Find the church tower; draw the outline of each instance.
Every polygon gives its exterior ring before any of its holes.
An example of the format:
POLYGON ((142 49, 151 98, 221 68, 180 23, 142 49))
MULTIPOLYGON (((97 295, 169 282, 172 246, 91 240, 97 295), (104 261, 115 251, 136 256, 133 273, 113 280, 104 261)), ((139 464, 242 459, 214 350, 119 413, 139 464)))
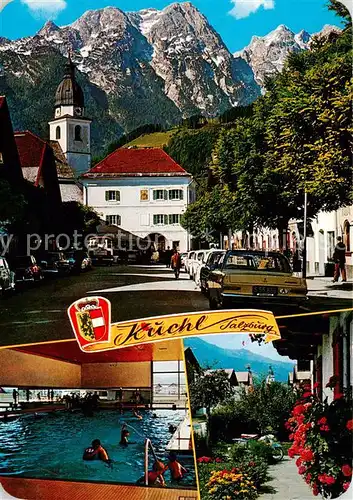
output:
POLYGON ((55 104, 54 119, 49 122, 50 132, 50 140, 57 141, 60 145, 69 165, 73 168, 77 176, 87 171, 91 168, 91 151, 90 134, 91 120, 84 117, 84 97, 83 92, 76 80, 75 75, 75 65, 72 63, 70 55, 66 65, 64 77, 57 89, 55 97, 55 104))

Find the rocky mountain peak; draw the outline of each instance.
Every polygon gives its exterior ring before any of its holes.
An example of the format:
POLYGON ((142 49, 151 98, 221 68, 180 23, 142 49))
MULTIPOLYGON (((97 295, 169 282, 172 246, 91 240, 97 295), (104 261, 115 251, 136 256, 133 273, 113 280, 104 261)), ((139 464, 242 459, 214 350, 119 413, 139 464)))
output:
POLYGON ((52 21, 50 20, 45 23, 45 24, 37 34, 40 36, 46 36, 52 33, 53 32, 60 30, 60 28, 52 21))

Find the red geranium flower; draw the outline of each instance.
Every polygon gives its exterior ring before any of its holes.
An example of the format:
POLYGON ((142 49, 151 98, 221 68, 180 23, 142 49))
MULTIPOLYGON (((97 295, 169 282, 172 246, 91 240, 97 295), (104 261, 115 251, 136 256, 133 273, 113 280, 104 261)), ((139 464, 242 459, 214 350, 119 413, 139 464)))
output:
POLYGON ((307 468, 305 466, 301 466, 298 468, 298 472, 301 476, 302 475, 306 472, 307 468))
POLYGON ((308 448, 303 450, 300 456, 304 462, 309 462, 313 461, 314 457, 314 454, 311 449, 308 448))
POLYGON ((339 393, 335 395, 334 400, 338 400, 343 398, 344 396, 344 394, 340 393, 339 393))
POLYGON ((353 430, 353 419, 352 419, 348 421, 346 425, 346 428, 351 431, 353 430))
POLYGON ((341 469, 343 474, 345 477, 349 477, 352 476, 352 469, 350 465, 346 464, 344 465, 343 465, 341 469))
POLYGON ((312 396, 312 393, 310 392, 306 392, 303 394, 303 398, 308 398, 312 396))
POLYGON ((306 483, 309 484, 310 484, 311 480, 311 476, 312 477, 310 473, 308 473, 305 478, 306 483))
POLYGON ((348 490, 350 486, 350 482, 345 482, 344 484, 343 482, 343 487, 344 491, 347 491, 348 490))
POLYGON ((209 463, 213 460, 209 457, 204 456, 197 459, 198 464, 199 463, 209 463))
POLYGON ((327 424, 327 419, 326 417, 322 417, 317 423, 319 425, 323 425, 327 424))
POLYGON ((215 461, 216 463, 220 463, 224 461, 220 458, 216 458, 215 461))

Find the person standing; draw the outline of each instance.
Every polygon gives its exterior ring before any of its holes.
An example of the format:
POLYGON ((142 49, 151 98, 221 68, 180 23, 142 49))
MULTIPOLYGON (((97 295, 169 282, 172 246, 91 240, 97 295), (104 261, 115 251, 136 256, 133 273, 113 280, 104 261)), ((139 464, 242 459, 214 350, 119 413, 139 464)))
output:
POLYGON ((173 254, 171 258, 171 266, 175 274, 175 278, 178 279, 179 277, 181 266, 181 257, 177 250, 178 249, 174 249, 173 254))
POLYGON ((16 389, 13 389, 13 400, 14 406, 17 406, 18 398, 19 393, 18 392, 16 389))
POLYGON ((343 242, 341 237, 338 237, 336 246, 334 251, 333 258, 335 265, 335 270, 333 282, 338 282, 340 276, 341 274, 342 282, 347 282, 346 273, 346 247, 343 242))

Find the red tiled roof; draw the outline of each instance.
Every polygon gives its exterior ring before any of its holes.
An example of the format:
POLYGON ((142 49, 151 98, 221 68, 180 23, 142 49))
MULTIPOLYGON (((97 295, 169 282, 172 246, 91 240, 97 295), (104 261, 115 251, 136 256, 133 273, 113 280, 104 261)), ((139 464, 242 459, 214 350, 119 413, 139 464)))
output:
POLYGON ((42 165, 45 151, 48 144, 30 131, 26 131, 24 132, 14 132, 15 139, 20 159, 23 175, 27 180, 37 185, 38 184, 42 165))
POLYGON ((151 176, 155 175, 160 176, 169 175, 185 176, 189 174, 168 155, 163 149, 157 148, 120 148, 113 152, 100 162, 82 177, 86 178, 109 177, 124 176, 151 176))

